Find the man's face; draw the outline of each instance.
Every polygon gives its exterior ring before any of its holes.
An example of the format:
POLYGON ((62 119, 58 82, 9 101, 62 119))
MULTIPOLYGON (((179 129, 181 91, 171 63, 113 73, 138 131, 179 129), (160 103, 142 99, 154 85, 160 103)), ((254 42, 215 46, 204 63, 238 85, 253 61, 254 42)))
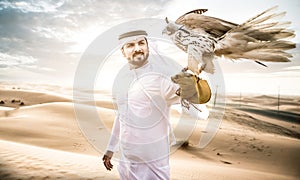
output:
POLYGON ((127 58, 129 64, 130 63, 134 68, 138 68, 144 65, 147 61, 149 54, 148 44, 145 38, 146 37, 140 37, 125 43, 125 44, 122 48, 122 52, 125 58, 127 58))

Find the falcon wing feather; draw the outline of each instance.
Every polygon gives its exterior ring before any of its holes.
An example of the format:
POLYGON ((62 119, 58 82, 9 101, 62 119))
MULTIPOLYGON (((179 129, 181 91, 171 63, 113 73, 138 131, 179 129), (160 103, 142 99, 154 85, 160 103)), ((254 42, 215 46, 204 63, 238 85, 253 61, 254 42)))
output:
POLYGON ((277 5, 257 15, 243 23, 230 30, 225 34, 221 37, 220 37, 216 46, 215 53, 218 57, 223 55, 227 58, 232 59, 238 59, 242 58, 257 61, 287 62, 291 60, 288 59, 293 56, 285 51, 296 47, 294 43, 285 39, 290 38, 295 36, 294 31, 286 28, 286 26, 290 24, 290 22, 280 22, 276 19, 281 17, 285 15, 285 12, 277 13, 272 11, 277 10, 277 5))
POLYGON ((210 35, 216 38, 218 38, 225 34, 228 31, 233 28, 237 26, 237 24, 230 22, 217 18, 212 17, 203 15, 202 14, 208 10, 206 9, 197 9, 186 13, 178 18, 175 22, 176 24, 180 24, 185 26, 186 28, 196 32, 209 34, 210 35))
POLYGON ((183 19, 184 21, 185 16, 189 14, 202 14, 208 11, 208 9, 197 9, 190 11, 184 14, 177 19, 175 23, 181 24, 180 23, 183 19))

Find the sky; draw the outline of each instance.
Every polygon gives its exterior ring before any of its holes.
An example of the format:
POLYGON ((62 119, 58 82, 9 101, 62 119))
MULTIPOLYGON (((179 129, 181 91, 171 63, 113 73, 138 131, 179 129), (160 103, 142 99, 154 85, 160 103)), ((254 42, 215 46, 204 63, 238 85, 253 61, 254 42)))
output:
MULTIPOLYGON (((292 22, 290 29, 295 30, 296 36, 292 41, 298 44, 300 43, 300 21, 299 17, 300 1, 296 0, 193 0, 159 0, 155 1, 143 0, 56 0, 49 1, 30 0, 0 0, 0 81, 32 82, 37 83, 68 85, 72 86, 76 70, 83 53, 94 40, 104 32, 122 23, 142 18, 158 18, 163 19, 167 16, 171 20, 175 21, 180 15, 197 8, 208 8, 206 15, 216 17, 236 23, 241 23, 268 8, 278 5, 278 10, 288 12, 283 19, 292 22)), ((268 69, 248 61, 239 61, 233 62, 226 59, 217 59, 223 73, 227 92, 232 93, 250 93, 273 94, 281 93, 291 95, 299 95, 300 89, 300 52, 298 48, 291 51, 294 56, 289 63, 267 63, 268 69)))

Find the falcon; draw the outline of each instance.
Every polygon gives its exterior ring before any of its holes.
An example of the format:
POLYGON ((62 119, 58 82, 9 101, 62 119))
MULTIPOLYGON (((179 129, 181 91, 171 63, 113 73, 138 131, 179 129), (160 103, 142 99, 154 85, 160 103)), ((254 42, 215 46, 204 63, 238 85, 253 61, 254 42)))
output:
POLYGON ((186 13, 179 17, 175 22, 169 22, 168 18, 165 19, 167 24, 162 33, 168 35, 175 45, 188 54, 188 66, 183 70, 189 70, 198 75, 202 70, 212 74, 214 73, 214 67, 213 60, 215 56, 222 57, 233 60, 242 59, 252 60, 260 65, 267 66, 260 61, 271 62, 289 62, 292 55, 286 51, 296 47, 295 43, 288 40, 295 36, 294 31, 287 28, 290 22, 277 21, 284 16, 285 16, 286 12, 276 12, 277 6, 275 6, 253 17, 241 24, 237 24, 217 18, 203 15, 208 9, 197 9, 186 13))

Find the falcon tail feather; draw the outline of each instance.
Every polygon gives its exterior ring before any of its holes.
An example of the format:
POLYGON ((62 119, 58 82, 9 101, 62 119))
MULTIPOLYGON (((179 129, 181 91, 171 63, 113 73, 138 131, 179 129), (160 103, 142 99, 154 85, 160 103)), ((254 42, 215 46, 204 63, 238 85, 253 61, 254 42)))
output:
POLYGON ((267 13, 272 11, 278 8, 278 6, 275 6, 271 8, 266 10, 259 14, 249 19, 245 22, 237 26, 237 28, 242 26, 246 26, 245 25, 250 23, 251 22, 267 13))
POLYGON ((285 16, 285 12, 277 13, 272 11, 278 8, 275 6, 263 12, 230 30, 219 39, 215 49, 215 54, 218 56, 223 56, 227 58, 234 59, 248 59, 256 61, 288 62, 292 55, 285 51, 296 47, 295 43, 286 40, 295 36, 294 31, 287 28, 290 22, 281 22, 275 19, 285 16))

